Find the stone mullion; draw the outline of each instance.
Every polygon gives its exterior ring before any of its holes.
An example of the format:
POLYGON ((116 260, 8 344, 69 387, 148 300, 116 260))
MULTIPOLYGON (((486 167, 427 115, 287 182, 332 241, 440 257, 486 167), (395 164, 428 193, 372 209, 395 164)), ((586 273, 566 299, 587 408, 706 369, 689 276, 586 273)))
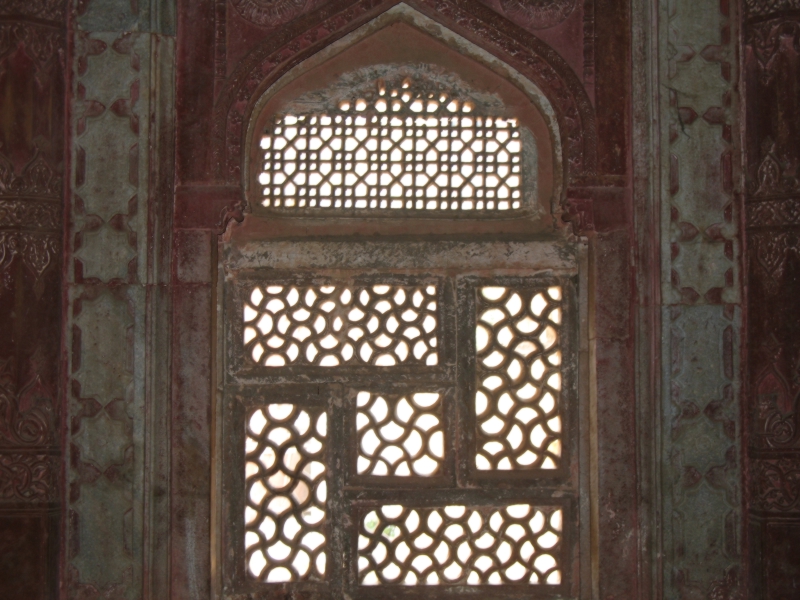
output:
POLYGON ((658 46, 661 179, 662 409, 661 473, 663 489, 663 596, 737 597, 741 590, 741 550, 742 536, 739 404, 740 383, 741 285, 739 262, 739 188, 734 157, 738 155, 736 69, 736 5, 728 2, 678 0, 659 6, 658 46))

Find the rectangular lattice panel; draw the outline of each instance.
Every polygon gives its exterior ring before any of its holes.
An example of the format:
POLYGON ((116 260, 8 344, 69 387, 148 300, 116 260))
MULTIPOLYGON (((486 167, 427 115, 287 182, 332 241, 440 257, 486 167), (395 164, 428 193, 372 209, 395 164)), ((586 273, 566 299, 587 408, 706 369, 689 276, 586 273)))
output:
POLYGON ((262 135, 263 169, 258 180, 262 187, 263 206, 271 208, 407 209, 416 210, 506 211, 521 208, 522 175, 521 170, 522 144, 517 120, 473 114, 474 103, 451 97, 446 93, 412 89, 406 81, 400 89, 387 89, 379 85, 378 96, 341 101, 333 114, 284 115, 276 117, 274 126, 262 135))
POLYGON ((356 424, 357 462, 357 473, 361 475, 410 477, 414 476, 429 477, 441 474, 443 467, 445 441, 442 394, 423 392, 403 394, 382 394, 360 391, 357 396, 356 424))
POLYGON ((521 287, 479 287, 476 292, 476 358, 475 362, 476 468, 482 471, 504 470, 554 470, 560 467, 562 453, 562 408, 561 403, 562 323, 563 315, 561 286, 521 287))
POLYGON ((380 506, 364 515, 359 522, 358 557, 358 580, 363 585, 443 585, 560 584, 562 579, 562 530, 563 508, 520 504, 502 507, 478 507, 450 506, 438 508, 424 508, 389 505, 380 506))
POLYGON ((437 338, 438 330, 437 291, 434 285, 407 286, 391 285, 353 286, 343 285, 311 286, 289 285, 259 285, 252 288, 244 301, 243 312, 244 325, 243 336, 245 352, 255 363, 269 367, 279 367, 292 364, 331 367, 349 364, 383 366, 410 364, 433 366, 438 364, 437 338))
POLYGON ((323 408, 303 408, 294 404, 270 404, 251 413, 246 423, 245 454, 245 526, 246 570, 250 576, 264 582, 280 582, 324 579, 326 571, 326 503, 327 499, 326 462, 327 415, 323 408))

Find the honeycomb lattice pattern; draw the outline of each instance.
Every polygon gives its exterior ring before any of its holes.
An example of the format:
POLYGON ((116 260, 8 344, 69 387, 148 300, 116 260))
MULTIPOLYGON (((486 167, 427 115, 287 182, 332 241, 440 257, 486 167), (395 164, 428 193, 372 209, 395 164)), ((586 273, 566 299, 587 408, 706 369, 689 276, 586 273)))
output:
POLYGON ((475 105, 443 93, 412 89, 411 82, 406 80, 396 89, 388 89, 379 81, 375 99, 357 98, 340 102, 334 114, 286 115, 276 118, 274 126, 263 135, 264 166, 259 178, 263 193, 263 206, 277 208, 389 209, 483 211, 505 211, 521 208, 521 137, 516 119, 474 115, 475 105))
POLYGON ((244 305, 244 337, 245 351, 256 363, 270 367, 298 364, 332 367, 349 363, 388 366, 406 363, 411 364, 434 365, 438 364, 437 341, 437 304, 436 289, 434 285, 412 286, 378 285, 370 286, 309 286, 274 285, 254 287, 244 305))
POLYGON ((561 584, 562 509, 555 507, 538 507, 522 504, 502 508, 451 506, 440 508, 413 508, 396 505, 381 506, 365 515, 361 521, 358 548, 358 574, 361 585, 397 584, 404 585, 469 585, 518 583, 541 584, 561 584))
POLYGON ((477 389, 475 399, 475 410, 477 426, 477 444, 476 465, 479 470, 557 469, 560 462, 562 421, 559 401, 562 382, 560 368, 562 358, 560 336, 562 318, 561 287, 539 288, 482 287, 477 291, 476 358, 477 389))
POLYGON ((421 476, 432 476, 439 472, 444 455, 444 435, 442 417, 442 404, 439 393, 414 393, 405 395, 373 394, 369 392, 358 392, 356 422, 358 446, 357 471, 358 475, 421 476))
POLYGON ((248 575, 266 582, 277 582, 324 579, 326 570, 326 496, 327 492, 325 459, 327 418, 323 409, 301 408, 293 404, 272 404, 251 414, 247 423, 245 473, 246 477, 245 532, 246 563, 248 575))

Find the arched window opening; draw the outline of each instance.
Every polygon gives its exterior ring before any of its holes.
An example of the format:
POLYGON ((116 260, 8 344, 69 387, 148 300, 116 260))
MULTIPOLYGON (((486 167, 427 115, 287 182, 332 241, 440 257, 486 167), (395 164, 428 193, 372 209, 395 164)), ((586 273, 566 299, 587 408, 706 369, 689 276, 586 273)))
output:
MULTIPOLYGON (((462 91, 449 90, 433 77, 430 68, 422 86, 408 77, 382 78, 374 82, 374 89, 360 94, 357 86, 331 110, 322 113, 288 114, 277 117, 261 138, 264 166, 257 180, 263 187, 262 206, 269 208, 331 208, 481 211, 506 211, 520 209, 522 205, 523 154, 518 119, 493 115, 491 103, 477 102, 462 91)), ((393 69, 386 67, 372 70, 391 74, 393 69)), ((528 169, 529 177, 536 176, 528 169)))
POLYGON ((397 7, 378 18, 375 25, 355 32, 293 68, 260 93, 247 128, 248 157, 244 166, 245 191, 252 214, 285 217, 323 217, 512 220, 526 223, 528 230, 546 231, 561 227, 558 218, 562 201, 563 162, 556 115, 547 97, 528 79, 468 41, 461 39, 405 6, 397 7))
POLYGON ((292 70, 270 86, 254 106, 244 184, 252 213, 224 239, 220 253, 223 306, 220 421, 222 429, 220 564, 223 596, 362 598, 447 596, 501 598, 530 593, 537 597, 588 597, 589 583, 580 581, 589 566, 587 449, 578 432, 587 426, 589 408, 578 396, 587 369, 577 349, 586 344, 586 251, 558 225, 560 147, 548 101, 520 77, 406 7, 399 7, 387 21, 292 70), (326 227, 324 235, 303 234, 305 224, 326 227), (471 229, 470 221, 499 223, 496 229, 471 229), (371 221, 368 237, 352 228, 371 221))

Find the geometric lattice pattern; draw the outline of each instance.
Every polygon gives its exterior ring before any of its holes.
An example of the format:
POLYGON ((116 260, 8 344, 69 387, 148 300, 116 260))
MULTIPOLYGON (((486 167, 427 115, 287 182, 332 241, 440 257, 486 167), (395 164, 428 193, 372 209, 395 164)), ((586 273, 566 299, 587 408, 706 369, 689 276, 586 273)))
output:
POLYGON ((476 379, 475 412, 477 419, 477 444, 476 465, 479 470, 557 469, 560 462, 562 421, 559 402, 562 383, 560 369, 562 359, 560 329, 562 321, 561 287, 537 288, 484 287, 477 290, 476 357, 476 379))
POLYGON ((323 579, 326 571, 326 500, 325 459, 327 418, 323 409, 301 408, 293 404, 272 404, 253 413, 248 419, 246 442, 245 544, 247 572, 251 576, 265 582, 279 582, 323 579))
POLYGON ((265 207, 354 209, 471 210, 502 211, 521 208, 521 140, 517 120, 474 115, 474 104, 444 93, 412 88, 409 79, 396 89, 388 89, 379 81, 374 98, 357 98, 341 101, 335 114, 287 115, 276 118, 274 126, 263 135, 264 167, 260 175, 265 207))
POLYGON ((436 365, 438 361, 437 344, 437 308, 436 287, 431 285, 413 286, 379 285, 369 286, 312 286, 273 285, 254 287, 243 307, 245 351, 256 363, 271 367, 298 364, 332 367, 349 363, 388 366, 403 364, 436 365))
POLYGON ((403 395, 375 394, 363 391, 358 393, 356 423, 358 446, 357 471, 359 475, 420 476, 432 476, 439 472, 444 455, 444 436, 442 418, 442 404, 439 393, 415 393, 403 395))
POLYGON ((503 508, 451 506, 440 508, 413 508, 396 505, 383 506, 368 513, 360 522, 358 560, 359 582, 364 585, 396 584, 405 585, 467 585, 525 583, 532 584, 560 584, 562 575, 560 560, 562 520, 562 509, 555 507, 537 507, 521 504, 503 508))

